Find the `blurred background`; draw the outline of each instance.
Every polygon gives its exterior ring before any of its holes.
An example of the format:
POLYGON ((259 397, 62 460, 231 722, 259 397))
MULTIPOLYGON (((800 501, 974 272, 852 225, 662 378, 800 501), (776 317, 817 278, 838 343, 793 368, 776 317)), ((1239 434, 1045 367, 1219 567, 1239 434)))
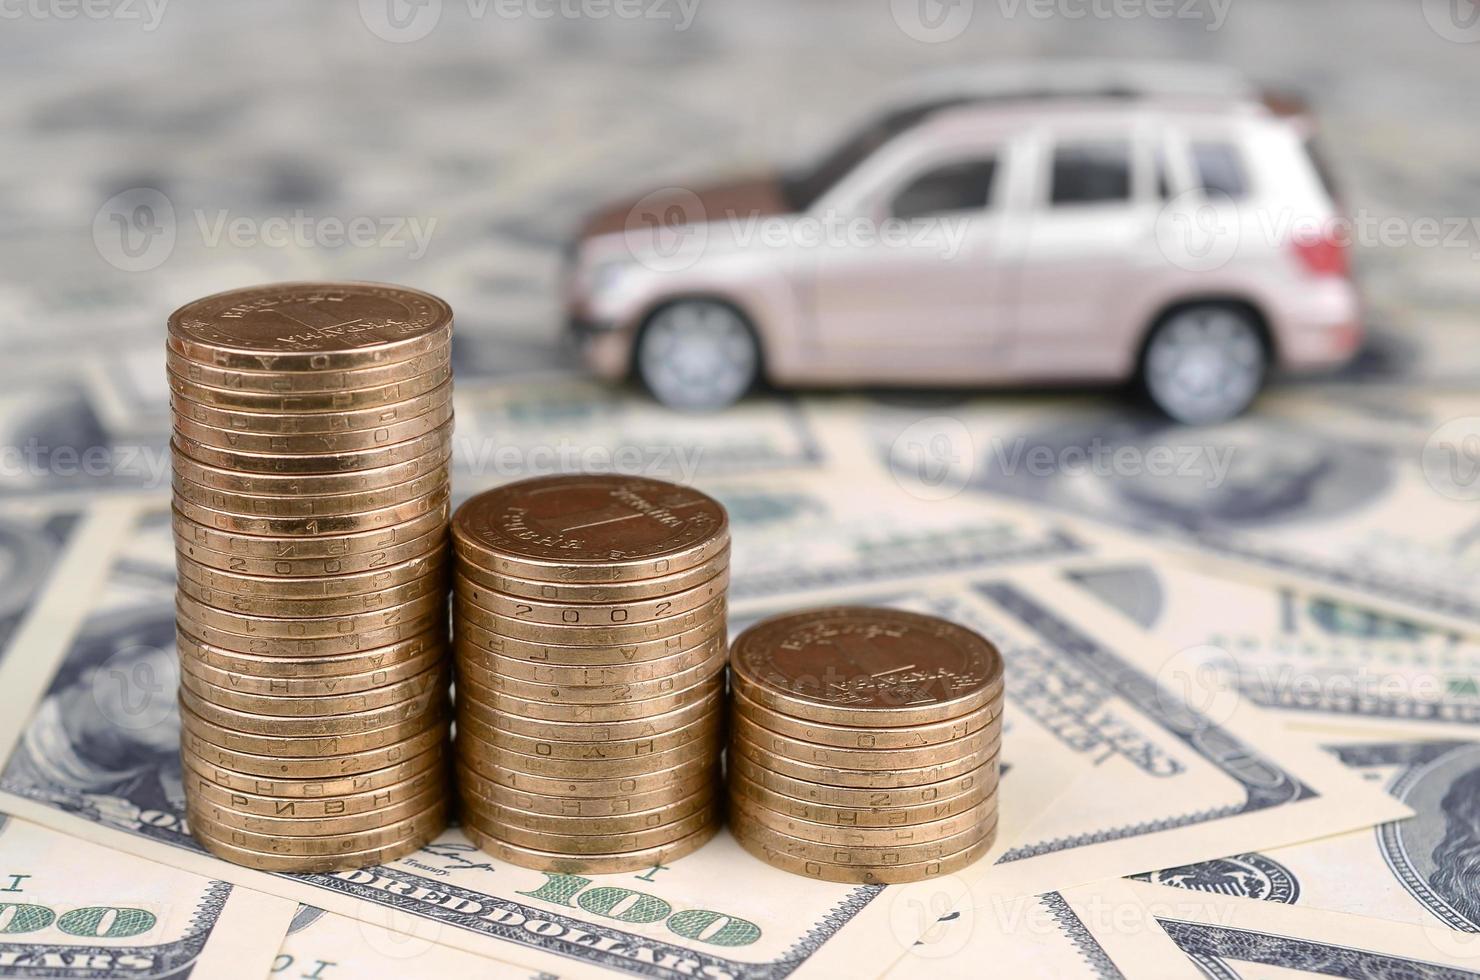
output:
MULTIPOLYGON (((61 465, 6 467, 6 493, 139 486, 117 447, 164 448, 168 426, 162 336, 168 311, 207 292, 277 279, 348 278, 399 282, 442 294, 457 311, 456 373, 464 391, 487 379, 579 379, 582 370, 561 341, 560 251, 593 207, 655 186, 748 172, 805 157, 842 136, 887 92, 928 70, 1055 58, 1166 59, 1239 68, 1261 86, 1302 93, 1313 109, 1348 212, 1362 214, 1374 230, 1353 254, 1366 304, 1368 346, 1326 393, 1346 399, 1354 386, 1390 383, 1471 387, 1480 377, 1475 328, 1480 180, 1473 111, 1480 19, 1469 0, 782 0, 364 0, 357 2, 185 3, 169 0, 0 0, 0 45, 7 96, 0 105, 0 329, 4 342, 0 443, 114 453, 91 473, 70 476, 61 465), (1446 230, 1440 242, 1414 240, 1423 222, 1446 230)), ((678 426, 622 389, 539 386, 521 404, 550 424, 678 426)))

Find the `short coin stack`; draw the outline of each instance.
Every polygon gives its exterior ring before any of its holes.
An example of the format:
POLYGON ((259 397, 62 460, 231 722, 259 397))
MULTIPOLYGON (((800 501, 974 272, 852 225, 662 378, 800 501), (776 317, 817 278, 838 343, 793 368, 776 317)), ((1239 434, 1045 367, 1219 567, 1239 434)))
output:
POLYGON ((553 476, 520 481, 472 498, 454 516, 458 776, 464 831, 487 852, 515 864, 548 871, 606 873, 650 867, 693 851, 714 835, 721 818, 718 778, 722 747, 729 540, 725 511, 716 501, 695 490, 655 480, 620 476, 553 476))
POLYGON ((181 666, 180 705, 187 813, 192 833, 209 851, 237 863, 275 872, 330 870, 380 864, 416 849, 440 832, 447 820, 450 659, 447 638, 451 311, 440 300, 418 291, 367 284, 288 284, 223 293, 186 305, 169 318, 167 361, 173 420, 173 516, 177 554, 177 644, 181 666))
POLYGON ((789 614, 761 622, 742 633, 732 648, 732 723, 729 760, 730 826, 737 840, 750 852, 779 868, 822 880, 881 884, 916 881, 959 870, 983 855, 994 839, 1003 682, 1002 660, 994 647, 978 634, 939 618, 889 609, 838 607, 789 614))

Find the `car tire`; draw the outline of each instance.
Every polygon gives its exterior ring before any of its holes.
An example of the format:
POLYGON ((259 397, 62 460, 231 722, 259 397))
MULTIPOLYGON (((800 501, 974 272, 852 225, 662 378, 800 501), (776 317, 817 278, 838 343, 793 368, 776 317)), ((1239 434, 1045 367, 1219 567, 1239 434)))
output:
POLYGON ((1227 303, 1200 303, 1179 307, 1162 318, 1150 331, 1139 364, 1139 383, 1144 393, 1159 410, 1177 422, 1193 425, 1216 424, 1241 415, 1260 393, 1269 367, 1270 351, 1260 324, 1247 309, 1227 303))
POLYGON ((684 411, 713 411, 732 405, 754 388, 761 375, 761 350, 754 331, 747 319, 729 304, 713 300, 692 299, 673 302, 655 311, 641 328, 634 350, 634 372, 648 390, 661 404, 684 411))

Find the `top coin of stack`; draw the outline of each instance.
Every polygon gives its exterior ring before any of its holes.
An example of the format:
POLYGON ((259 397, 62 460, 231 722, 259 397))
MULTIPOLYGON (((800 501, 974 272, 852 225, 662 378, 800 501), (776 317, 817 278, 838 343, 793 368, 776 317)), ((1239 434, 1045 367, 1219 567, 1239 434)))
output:
POLYGON ((695 490, 655 480, 618 476, 555 476, 522 481, 479 495, 461 506, 454 518, 458 777, 464 829, 485 851, 516 864, 548 871, 607 873, 653 866, 692 851, 711 838, 720 823, 718 769, 723 742, 723 671, 727 657, 728 520, 720 504, 695 490))
POLYGON ((208 851, 238 863, 276 872, 330 870, 379 864, 420 847, 445 826, 450 795, 448 781, 447 536, 451 418, 450 309, 434 296, 379 284, 301 284, 243 289, 207 297, 175 311, 168 323, 167 365, 172 407, 173 517, 177 555, 177 645, 182 668, 180 698, 187 812, 192 831, 208 851))
POLYGON ((763 621, 740 634, 731 650, 732 726, 729 757, 731 830, 743 847, 774 866, 816 879, 877 884, 916 881, 964 868, 986 852, 994 838, 1003 687, 1003 662, 992 644, 974 632, 938 618, 890 609, 842 607, 795 613, 763 621))

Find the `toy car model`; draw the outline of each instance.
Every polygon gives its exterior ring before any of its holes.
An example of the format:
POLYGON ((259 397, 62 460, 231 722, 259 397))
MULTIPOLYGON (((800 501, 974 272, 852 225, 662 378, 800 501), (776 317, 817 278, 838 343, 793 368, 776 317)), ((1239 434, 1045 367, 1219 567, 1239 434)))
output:
POLYGON ((1291 372, 1340 366, 1357 352, 1363 336, 1335 196, 1308 144, 1312 125, 1302 109, 1263 98, 1235 79, 1191 70, 1140 71, 1110 67, 1021 74, 934 88, 882 114, 806 169, 694 189, 671 188, 602 211, 589 220, 573 247, 565 291, 571 330, 591 370, 613 380, 634 374, 663 403, 684 409, 714 409, 733 403, 762 379, 778 385, 949 385, 1138 382, 1154 403, 1178 421, 1208 424, 1238 415, 1253 401, 1272 368, 1291 372))

